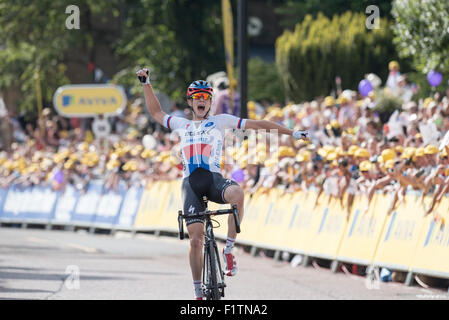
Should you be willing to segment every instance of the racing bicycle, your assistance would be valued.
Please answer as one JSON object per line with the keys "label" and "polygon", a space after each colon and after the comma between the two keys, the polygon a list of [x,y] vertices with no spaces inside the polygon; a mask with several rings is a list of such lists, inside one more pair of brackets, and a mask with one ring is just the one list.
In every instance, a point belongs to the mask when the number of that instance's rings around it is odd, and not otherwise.
{"label": "racing bicycle", "polygon": [[203,290],[206,300],[220,300],[224,295],[224,289],[226,285],[224,281],[224,274],[220,260],[217,246],[213,231],[214,227],[212,221],[217,222],[211,218],[213,216],[229,214],[233,214],[236,227],[236,232],[240,234],[240,224],[236,205],[232,205],[231,209],[214,210],[212,211],[207,210],[207,197],[202,197],[205,204],[205,211],[185,216],[182,211],[178,211],[179,238],[183,241],[184,237],[183,219],[197,217],[205,217],[205,230],[204,253],[203,276]]}

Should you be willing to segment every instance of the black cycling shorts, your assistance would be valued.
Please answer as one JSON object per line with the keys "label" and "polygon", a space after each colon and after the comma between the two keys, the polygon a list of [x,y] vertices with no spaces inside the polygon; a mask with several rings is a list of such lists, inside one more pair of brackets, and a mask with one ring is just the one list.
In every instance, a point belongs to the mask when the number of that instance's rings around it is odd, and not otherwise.
{"label": "black cycling shorts", "polygon": [[[202,196],[206,196],[208,200],[216,203],[223,204],[227,203],[224,199],[224,193],[227,188],[232,185],[239,185],[233,180],[224,178],[220,173],[212,172],[202,168],[198,168],[187,177],[183,179],[182,184],[183,214],[187,216],[190,214],[205,211],[206,209]],[[186,218],[185,221],[187,226],[193,223],[205,221],[203,217],[197,217],[195,218]]]}

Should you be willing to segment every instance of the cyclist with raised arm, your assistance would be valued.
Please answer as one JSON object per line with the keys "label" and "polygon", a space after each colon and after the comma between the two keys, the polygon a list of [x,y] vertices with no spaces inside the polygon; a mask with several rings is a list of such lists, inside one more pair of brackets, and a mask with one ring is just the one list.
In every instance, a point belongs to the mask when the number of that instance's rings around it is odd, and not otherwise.
{"label": "cyclist with raised arm", "polygon": [[[213,96],[213,89],[207,81],[199,80],[192,82],[187,90],[187,102],[193,114],[193,120],[168,115],[162,111],[160,104],[151,87],[149,69],[143,68],[136,73],[143,86],[146,104],[150,114],[158,123],[171,130],[176,130],[181,140],[181,153],[184,175],[182,186],[183,212],[187,215],[204,211],[205,207],[203,196],[215,203],[237,205],[239,218],[241,222],[244,214],[244,193],[239,184],[232,180],[223,178],[220,172],[220,163],[225,130],[229,129],[278,130],[279,134],[292,135],[295,139],[308,138],[308,131],[294,131],[270,121],[245,119],[227,114],[209,115]],[[201,276],[203,263],[203,244],[204,234],[203,219],[195,218],[185,219],[190,241],[189,260],[193,279],[195,296],[196,300],[202,300],[203,296]],[[231,214],[228,219],[228,229],[226,245],[222,252],[225,263],[225,275],[234,276],[237,271],[235,258],[231,252],[237,235],[233,218]]]}

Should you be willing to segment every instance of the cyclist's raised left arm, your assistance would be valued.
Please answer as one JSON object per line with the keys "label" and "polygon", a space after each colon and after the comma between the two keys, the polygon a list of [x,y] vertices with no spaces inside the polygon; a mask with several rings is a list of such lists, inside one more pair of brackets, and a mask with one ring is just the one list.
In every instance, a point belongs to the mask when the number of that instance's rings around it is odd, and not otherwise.
{"label": "cyclist's raised left arm", "polygon": [[295,131],[271,121],[265,120],[257,120],[247,119],[245,123],[245,125],[244,129],[260,130],[264,130],[268,131],[273,130],[277,130],[279,134],[283,134],[292,136],[297,139],[304,138],[308,138],[308,132],[306,131]]}
{"label": "cyclist's raised left arm", "polygon": [[260,130],[260,129],[269,131],[270,130],[278,130],[279,134],[293,135],[293,130],[291,130],[283,126],[271,121],[263,120],[256,120],[248,119],[246,122],[245,129]]}
{"label": "cyclist's raised left arm", "polygon": [[297,139],[308,138],[308,131],[297,131],[291,130],[283,126],[271,121],[263,120],[256,120],[239,118],[232,115],[226,114],[221,114],[216,116],[221,121],[223,126],[228,128],[248,130],[264,130],[268,131],[273,130],[277,130],[279,134],[283,134],[292,136]]}

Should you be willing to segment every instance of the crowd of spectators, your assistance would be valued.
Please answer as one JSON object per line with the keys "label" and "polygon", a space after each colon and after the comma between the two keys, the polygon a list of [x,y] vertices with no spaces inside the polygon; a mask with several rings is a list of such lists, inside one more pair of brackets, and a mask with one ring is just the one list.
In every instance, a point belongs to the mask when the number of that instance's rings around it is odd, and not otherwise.
{"label": "crowd of spectators", "polygon": [[[413,100],[418,89],[407,83],[406,77],[399,73],[397,63],[390,63],[390,75],[384,88],[374,74],[370,76],[375,88],[366,98],[352,90],[298,104],[277,105],[265,105],[252,101],[248,102],[249,118],[271,120],[293,129],[307,129],[310,133],[310,141],[295,140],[290,137],[259,133],[253,135],[236,131],[228,133],[222,160],[223,175],[239,182],[247,192],[267,192],[277,186],[287,192],[318,190],[317,202],[336,197],[349,214],[355,194],[365,193],[370,202],[377,189],[393,195],[389,213],[405,199],[405,193],[413,190],[422,191],[422,205],[427,194],[433,199],[424,208],[428,214],[449,190],[449,133],[449,90],[425,99]],[[40,121],[24,123],[10,113],[3,117],[9,117],[14,142],[0,153],[0,187],[49,186],[55,190],[63,191],[68,182],[84,193],[91,179],[103,179],[105,190],[118,190],[119,181],[125,181],[128,186],[135,185],[147,186],[157,180],[171,180],[182,178],[182,165],[179,155],[179,140],[166,129],[155,123],[149,116],[141,97],[130,100],[122,115],[108,118],[113,131],[106,138],[96,139],[92,130],[92,119],[70,119],[59,116],[50,108],[44,108]],[[398,110],[390,115],[388,122],[383,121],[376,110],[379,92],[386,92],[399,98],[402,104]],[[178,116],[191,117],[190,110],[179,104],[173,104],[172,113]]]}
{"label": "crowd of spectators", "polygon": [[[28,123],[23,127],[19,125],[12,128],[14,137],[19,135],[22,139],[16,139],[7,150],[0,151],[0,187],[7,188],[14,185],[21,188],[31,186],[49,186],[56,190],[63,190],[68,182],[82,192],[86,192],[89,181],[93,179],[102,179],[106,190],[112,189],[118,191],[119,180],[125,181],[128,186],[135,185],[145,186],[155,180],[172,180],[182,176],[180,161],[174,155],[174,142],[170,140],[170,133],[151,121],[143,109],[141,99],[135,99],[121,116],[108,118],[113,131],[105,138],[96,139],[92,129],[93,119],[68,119],[56,114],[49,108],[44,108],[42,119],[35,125]],[[142,142],[142,138],[147,135],[152,137],[158,143],[152,148],[145,148]],[[10,122],[20,122],[9,114]]]}

